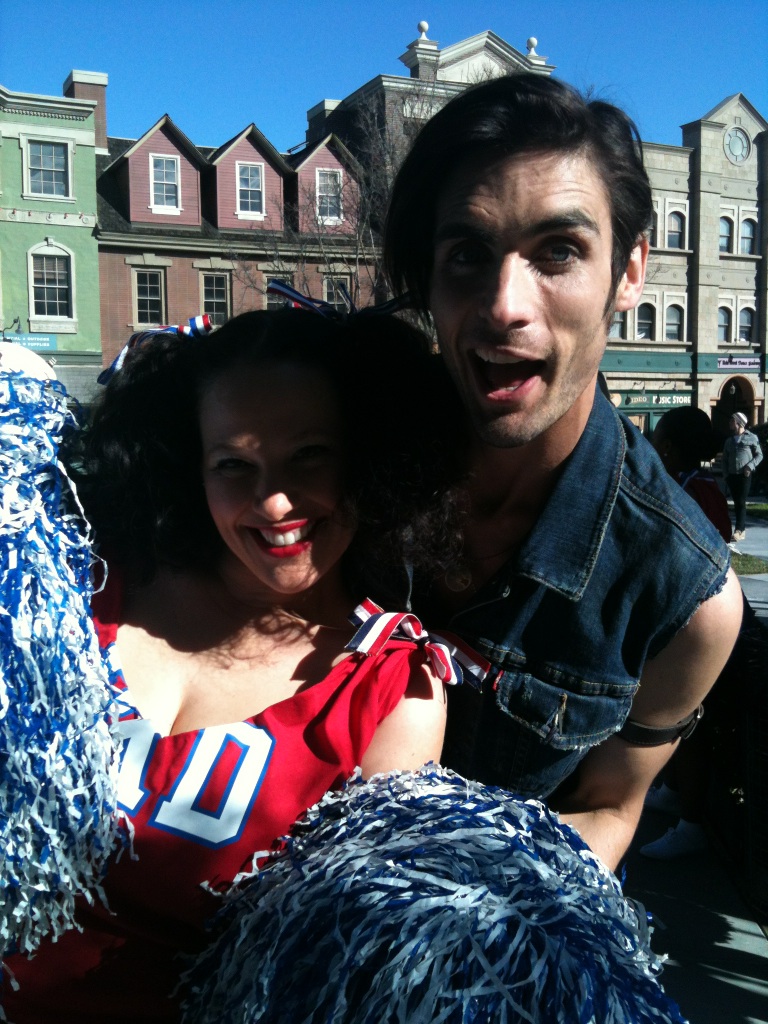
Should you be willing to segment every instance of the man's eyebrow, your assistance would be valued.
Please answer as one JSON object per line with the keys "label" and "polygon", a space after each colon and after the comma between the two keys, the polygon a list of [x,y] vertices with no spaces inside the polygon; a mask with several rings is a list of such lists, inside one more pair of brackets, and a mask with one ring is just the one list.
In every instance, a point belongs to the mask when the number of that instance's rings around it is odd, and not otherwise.
{"label": "man's eyebrow", "polygon": [[[600,229],[596,221],[581,209],[575,209],[563,211],[524,226],[522,232],[523,237],[528,238],[554,231],[574,229],[583,229],[592,234],[599,235]],[[465,238],[490,243],[496,238],[495,233],[472,221],[454,220],[438,225],[434,237],[435,243],[461,238]]]}
{"label": "man's eyebrow", "polygon": [[434,235],[434,243],[460,238],[468,238],[484,242],[491,242],[495,236],[492,232],[470,221],[453,221],[440,224],[437,228]]}

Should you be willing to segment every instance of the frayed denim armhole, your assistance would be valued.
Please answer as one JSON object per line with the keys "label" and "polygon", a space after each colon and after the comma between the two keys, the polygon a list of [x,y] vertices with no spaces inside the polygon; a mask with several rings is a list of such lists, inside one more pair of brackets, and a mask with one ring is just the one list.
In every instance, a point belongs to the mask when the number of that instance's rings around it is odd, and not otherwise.
{"label": "frayed denim armhole", "polygon": [[661,654],[671,641],[682,629],[686,627],[699,609],[706,601],[717,596],[724,588],[730,566],[730,555],[728,555],[724,569],[718,570],[718,566],[712,565],[717,573],[714,579],[703,585],[703,591],[692,607],[686,610],[679,618],[672,621],[664,631],[653,639],[649,646],[646,660],[651,660]]}

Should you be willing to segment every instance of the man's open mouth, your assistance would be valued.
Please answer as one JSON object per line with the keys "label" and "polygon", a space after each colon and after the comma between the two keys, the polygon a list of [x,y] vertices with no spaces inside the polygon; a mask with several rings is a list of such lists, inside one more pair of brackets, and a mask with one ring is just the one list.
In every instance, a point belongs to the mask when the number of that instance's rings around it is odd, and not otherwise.
{"label": "man's open mouth", "polygon": [[496,349],[483,349],[482,351],[474,350],[473,355],[473,363],[484,390],[489,395],[501,392],[513,393],[527,381],[542,374],[545,364],[543,360],[520,358]]}

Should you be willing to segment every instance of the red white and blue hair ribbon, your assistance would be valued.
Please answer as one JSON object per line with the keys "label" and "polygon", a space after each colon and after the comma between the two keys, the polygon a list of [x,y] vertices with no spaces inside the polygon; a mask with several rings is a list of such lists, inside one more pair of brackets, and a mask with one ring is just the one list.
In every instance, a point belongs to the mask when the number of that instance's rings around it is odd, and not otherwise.
{"label": "red white and blue hair ribbon", "polygon": [[410,306],[410,299],[408,295],[397,297],[384,303],[368,307],[357,309],[343,281],[338,281],[336,287],[341,294],[347,306],[346,312],[325,301],[307,296],[281,281],[274,280],[269,282],[266,289],[267,293],[281,296],[286,299],[286,304],[293,308],[304,309],[317,313],[329,319],[342,320],[349,316],[389,315]]}
{"label": "red white and blue hair ribbon", "polygon": [[190,318],[187,324],[175,325],[168,325],[144,330],[133,334],[109,367],[103,370],[97,379],[99,384],[106,385],[113,375],[121,369],[130,350],[137,347],[150,338],[160,334],[176,334],[180,336],[197,337],[205,336],[213,331],[214,327],[209,314],[200,314]]}
{"label": "red white and blue hair ribbon", "polygon": [[387,613],[371,600],[367,599],[354,610],[350,618],[351,622],[360,627],[345,649],[372,656],[381,652],[390,639],[408,640],[422,648],[436,676],[445,684],[457,685],[466,682],[478,690],[490,669],[490,664],[459,638],[450,634],[429,633],[424,630],[419,619],[411,613]]}

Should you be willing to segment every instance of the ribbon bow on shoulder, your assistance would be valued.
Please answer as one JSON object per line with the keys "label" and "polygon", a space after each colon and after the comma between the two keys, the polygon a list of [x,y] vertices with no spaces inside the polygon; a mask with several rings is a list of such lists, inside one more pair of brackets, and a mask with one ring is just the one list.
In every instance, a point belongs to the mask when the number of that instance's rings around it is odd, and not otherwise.
{"label": "ribbon bow on shoulder", "polygon": [[357,607],[350,617],[351,622],[360,627],[345,649],[371,656],[379,653],[391,639],[407,640],[422,648],[436,676],[446,684],[457,685],[465,682],[479,690],[491,667],[489,663],[459,638],[451,634],[434,634],[424,630],[419,619],[411,613],[388,613],[368,599]]}

